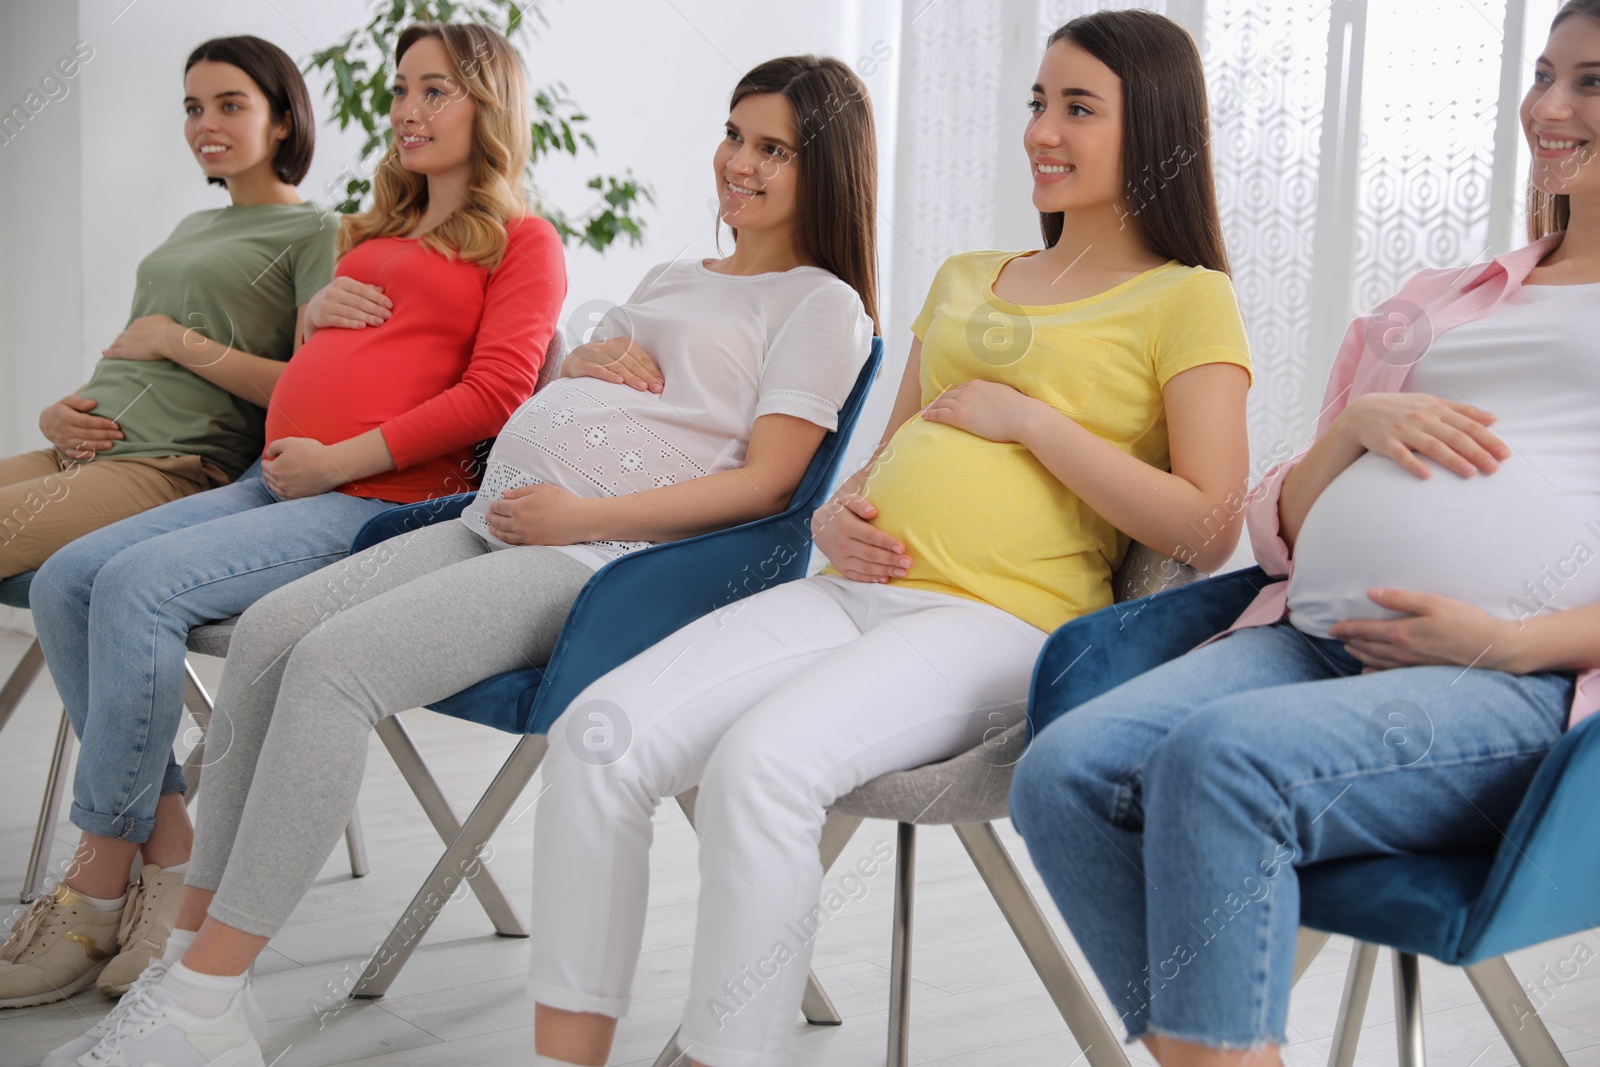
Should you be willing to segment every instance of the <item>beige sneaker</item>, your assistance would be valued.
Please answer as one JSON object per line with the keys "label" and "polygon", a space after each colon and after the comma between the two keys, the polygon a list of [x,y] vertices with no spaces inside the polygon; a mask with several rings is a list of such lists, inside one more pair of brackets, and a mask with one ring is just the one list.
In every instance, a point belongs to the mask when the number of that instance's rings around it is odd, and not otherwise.
{"label": "beige sneaker", "polygon": [[36,899],[15,923],[9,940],[0,949],[0,1008],[31,1006],[66,999],[92,983],[115,953],[117,932],[125,909],[102,913],[91,906],[82,896],[60,882],[51,894]]}
{"label": "beige sneaker", "polygon": [[97,984],[100,992],[110,997],[122,996],[139,977],[151,960],[160,958],[174,926],[182,902],[184,877],[183,873],[171,873],[153,864],[146,864],[142,869],[139,882],[131,884],[117,939],[121,951],[101,972]]}

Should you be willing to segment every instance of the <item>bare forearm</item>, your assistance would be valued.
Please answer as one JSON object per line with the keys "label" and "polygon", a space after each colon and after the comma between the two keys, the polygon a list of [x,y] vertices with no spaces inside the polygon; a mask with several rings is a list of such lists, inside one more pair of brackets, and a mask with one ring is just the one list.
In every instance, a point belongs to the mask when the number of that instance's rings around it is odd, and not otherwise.
{"label": "bare forearm", "polygon": [[1280,535],[1292,554],[1298,534],[1313,503],[1335,478],[1359,458],[1365,450],[1335,422],[1285,477],[1281,487],[1278,508]]}
{"label": "bare forearm", "polygon": [[1027,420],[1021,442],[1052,475],[1107,521],[1136,540],[1208,573],[1227,561],[1237,542],[1242,516],[1243,479],[1229,492],[1208,494],[1188,480],[1132,457],[1054,408],[1040,401]]}
{"label": "bare forearm", "polygon": [[380,430],[375,428],[357,436],[327,447],[327,453],[330,461],[344,477],[346,482],[352,482],[395,469],[396,464]]}
{"label": "bare forearm", "polygon": [[234,395],[262,407],[266,406],[277,381],[287,366],[286,362],[247,353],[202,336],[195,332],[175,328],[169,334],[166,356],[172,361]]}
{"label": "bare forearm", "polygon": [[768,472],[750,467],[716,473],[656,489],[620,496],[594,500],[588,540],[633,540],[659,542],[678,540],[775,514],[787,504],[795,488]]}
{"label": "bare forearm", "polygon": [[1508,621],[1507,653],[1503,669],[1511,673],[1524,674],[1546,671],[1580,671],[1600,667],[1600,603],[1568,610],[1537,615],[1518,622]]}

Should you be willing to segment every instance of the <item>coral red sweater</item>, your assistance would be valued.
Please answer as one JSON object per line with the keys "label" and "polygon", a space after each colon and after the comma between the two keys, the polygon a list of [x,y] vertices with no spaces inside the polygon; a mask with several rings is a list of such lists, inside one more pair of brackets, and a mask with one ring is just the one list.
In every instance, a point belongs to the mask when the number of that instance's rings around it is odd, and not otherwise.
{"label": "coral red sweater", "polygon": [[439,255],[408,238],[377,238],[362,242],[339,260],[335,274],[381,287],[393,304],[391,318],[376,328],[319,328],[293,356],[273,391],[267,412],[265,441],[304,436],[331,445],[379,427],[397,468],[341,486],[338,490],[355,496],[409,503],[476,488],[479,476],[471,454],[475,443],[495,436],[510,415],[532,392],[567,289],[562,245],[553,225],[530,215],[510,226],[507,253],[494,271]]}

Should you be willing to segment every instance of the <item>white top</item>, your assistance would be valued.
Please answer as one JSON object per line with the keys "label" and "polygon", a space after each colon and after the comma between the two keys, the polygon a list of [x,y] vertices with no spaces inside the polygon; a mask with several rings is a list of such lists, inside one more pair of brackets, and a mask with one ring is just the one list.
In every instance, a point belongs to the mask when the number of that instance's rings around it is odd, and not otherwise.
{"label": "white top", "polygon": [[[660,394],[588,377],[556,378],[513,413],[493,445],[476,500],[460,518],[494,548],[508,547],[491,533],[484,518],[489,506],[510,488],[548,482],[588,498],[629,494],[739,467],[744,463],[754,420],[768,414],[790,414],[831,430],[837,428],[837,416],[871,350],[872,325],[856,292],[831,272],[810,266],[750,276],[733,276],[712,271],[699,261],[676,261],[651,269],[625,305],[609,309],[590,340],[628,335],[655,361],[665,381]],[[650,542],[602,541],[558,548],[594,568]]]}
{"label": "white top", "polygon": [[1297,540],[1288,593],[1289,621],[1299,630],[1322,638],[1336,620],[1399,617],[1370,602],[1365,591],[1375,585],[1460,598],[1499,618],[1516,619],[1600,601],[1600,513],[1600,284],[1523,287],[1489,315],[1441,334],[1411,371],[1403,388],[1476,405],[1499,417],[1490,427],[1513,451],[1496,472],[1463,478],[1422,457],[1434,473],[1421,480],[1386,457],[1368,453],[1340,473],[1312,505]]}

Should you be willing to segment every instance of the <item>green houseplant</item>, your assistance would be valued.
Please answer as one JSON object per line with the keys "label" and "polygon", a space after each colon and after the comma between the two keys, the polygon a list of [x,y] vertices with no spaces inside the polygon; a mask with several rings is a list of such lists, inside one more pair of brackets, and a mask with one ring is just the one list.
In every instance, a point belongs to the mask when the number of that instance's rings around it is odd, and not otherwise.
{"label": "green houseplant", "polygon": [[[413,21],[474,21],[496,28],[516,45],[532,35],[528,15],[548,25],[537,1],[519,4],[511,0],[373,0],[373,18],[336,43],[314,54],[303,72],[328,74],[326,90],[335,108],[330,120],[343,129],[357,123],[365,132],[357,167],[346,169],[335,210],[343,214],[358,211],[371,188],[370,162],[385,149],[389,132],[387,117],[392,97],[393,49],[400,30]],[[565,244],[579,243],[601,251],[623,235],[637,245],[642,239],[645,222],[640,216],[641,201],[654,203],[651,188],[635,179],[630,169],[623,176],[601,175],[588,180],[587,187],[595,191],[595,204],[579,213],[568,213],[550,202],[534,187],[533,208],[556,227]],[[531,103],[533,115],[530,161],[535,167],[542,157],[559,151],[577,157],[584,148],[594,151],[594,141],[582,126],[589,120],[559,81],[534,90]]]}

